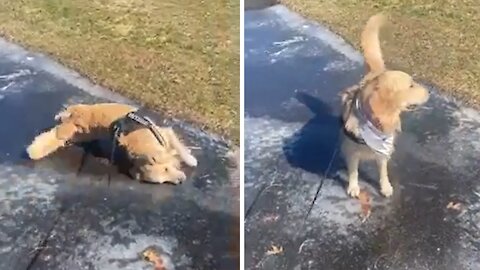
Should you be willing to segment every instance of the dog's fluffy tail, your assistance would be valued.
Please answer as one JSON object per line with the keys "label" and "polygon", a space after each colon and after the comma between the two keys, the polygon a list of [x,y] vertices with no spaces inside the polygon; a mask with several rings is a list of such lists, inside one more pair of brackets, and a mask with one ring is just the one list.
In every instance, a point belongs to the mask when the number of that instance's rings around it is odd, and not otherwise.
{"label": "dog's fluffy tail", "polygon": [[366,62],[371,72],[376,72],[384,70],[385,66],[380,45],[379,37],[379,33],[380,29],[386,21],[386,17],[382,14],[377,14],[369,18],[361,36],[361,45]]}
{"label": "dog's fluffy tail", "polygon": [[28,154],[31,159],[36,160],[43,158],[49,155],[65,145],[65,141],[57,138],[56,129],[54,128],[50,130],[40,134],[34,139],[30,146],[28,146],[26,150]]}
{"label": "dog's fluffy tail", "polygon": [[190,151],[178,138],[175,134],[173,130],[169,128],[166,133],[169,138],[168,139],[168,140],[171,145],[177,152],[180,157],[188,166],[192,167],[196,167],[198,163],[197,159],[192,155]]}

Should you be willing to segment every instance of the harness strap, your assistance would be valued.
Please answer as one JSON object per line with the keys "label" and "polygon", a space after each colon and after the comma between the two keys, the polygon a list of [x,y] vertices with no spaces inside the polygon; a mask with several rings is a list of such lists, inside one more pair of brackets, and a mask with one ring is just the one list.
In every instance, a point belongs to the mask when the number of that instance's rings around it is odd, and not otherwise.
{"label": "harness strap", "polygon": [[[348,90],[346,91],[350,91],[353,92],[353,96],[351,99],[351,103],[348,109],[348,113],[346,114],[350,115],[356,112],[354,112],[356,100],[358,99],[359,91],[361,89],[366,85],[367,81],[364,77],[355,87]],[[366,143],[364,139],[360,136],[355,135],[354,133],[350,131],[345,128],[345,123],[342,115],[340,118],[343,132],[347,137],[353,141],[358,144],[366,145]]]}
{"label": "harness strap", "polygon": [[[166,146],[166,142],[162,135],[157,131],[155,124],[149,117],[145,116],[144,117],[137,115],[135,110],[135,112],[129,112],[126,116],[126,118],[131,120],[141,125],[146,127],[150,130],[157,140],[162,146]],[[113,165],[119,136],[122,129],[122,123],[123,119],[114,123],[112,127],[112,146],[110,156],[110,165]],[[109,170],[108,177],[108,184],[110,186],[111,174]]]}
{"label": "harness strap", "polygon": [[373,117],[373,112],[369,104],[365,104],[360,100],[357,99],[356,102],[357,110],[360,110],[362,114],[363,117],[375,126],[378,130],[382,130],[382,124],[378,119],[378,118]]}
{"label": "harness strap", "polygon": [[[366,143],[364,139],[360,136],[355,135],[354,133],[350,131],[345,128],[345,123],[343,117],[340,117],[340,120],[343,132],[347,137],[353,141],[358,144],[366,145]],[[352,107],[351,105],[349,112],[351,115]]]}
{"label": "harness strap", "polygon": [[138,116],[135,112],[131,112],[127,114],[127,118],[128,118],[140,124],[149,128],[149,129],[153,134],[156,138],[159,143],[163,146],[166,146],[166,143],[164,139],[155,127],[155,125],[153,121],[148,117],[142,117]]}
{"label": "harness strap", "polygon": [[[373,124],[377,129],[382,130],[382,124],[375,118],[371,116],[373,116],[373,112],[369,104],[364,104],[362,100],[360,100],[358,93],[361,92],[357,90],[363,89],[368,83],[369,83],[377,79],[383,72],[379,73],[374,74],[371,76],[365,76],[359,83],[355,89],[356,92],[352,101],[352,103],[357,109],[361,111],[363,117],[367,118],[367,120]],[[353,105],[351,108],[352,109]]]}

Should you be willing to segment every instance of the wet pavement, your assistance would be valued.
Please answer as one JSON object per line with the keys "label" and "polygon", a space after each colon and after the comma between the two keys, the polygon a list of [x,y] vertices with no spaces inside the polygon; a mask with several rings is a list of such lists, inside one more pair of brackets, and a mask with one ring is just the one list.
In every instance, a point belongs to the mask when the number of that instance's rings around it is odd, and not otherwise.
{"label": "wet pavement", "polygon": [[[360,203],[345,194],[345,167],[338,153],[339,112],[340,104],[338,92],[361,79],[363,68],[362,56],[336,35],[320,25],[306,20],[282,6],[278,5],[266,9],[246,11],[245,18],[245,257],[246,269],[410,269],[423,270],[480,269],[480,149],[480,113],[453,100],[439,95],[432,85],[433,94],[427,105],[419,110],[403,115],[403,132],[398,139],[397,147],[389,166],[390,178],[395,194],[387,200],[378,193],[377,173],[374,164],[361,164],[360,185],[367,190],[372,200],[372,212],[370,217],[362,224]],[[461,210],[446,209],[450,202],[461,203]]]}
{"label": "wet pavement", "polygon": [[[132,103],[127,100],[87,81],[77,74],[61,66],[42,55],[30,53],[16,46],[0,40],[0,122],[3,126],[0,131],[0,269],[154,269],[151,264],[144,261],[139,253],[152,246],[162,257],[167,269],[238,269],[239,217],[238,176],[229,159],[231,155],[227,142],[179,120],[164,118],[156,113],[151,115],[160,123],[172,126],[185,140],[199,160],[199,167],[190,172],[187,181],[180,186],[146,184],[131,180],[110,167],[106,159],[85,153],[85,148],[73,147],[38,162],[33,162],[25,158],[24,149],[39,132],[52,126],[54,114],[67,104],[113,101]],[[108,186],[107,174],[112,171],[112,180]]]}

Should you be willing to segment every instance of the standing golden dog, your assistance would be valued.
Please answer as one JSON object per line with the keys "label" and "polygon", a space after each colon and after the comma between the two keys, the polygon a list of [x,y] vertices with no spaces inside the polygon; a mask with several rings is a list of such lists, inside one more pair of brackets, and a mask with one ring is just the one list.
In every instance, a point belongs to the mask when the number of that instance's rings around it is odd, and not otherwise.
{"label": "standing golden dog", "polygon": [[342,92],[342,103],[343,107],[342,118],[344,124],[341,149],[346,161],[348,170],[348,184],[347,193],[353,197],[358,197],[360,190],[358,182],[358,168],[360,160],[375,160],[378,166],[380,181],[380,192],[387,197],[392,195],[393,189],[389,180],[387,164],[394,149],[395,136],[401,131],[401,113],[409,110],[410,107],[420,105],[426,102],[429,96],[428,90],[413,80],[411,76],[401,71],[391,70],[386,69],[379,42],[379,31],[385,20],[384,15],[378,14],[369,19],[361,36],[361,44],[366,64],[369,70],[366,75],[359,84],[351,87]]}
{"label": "standing golden dog", "polygon": [[[159,127],[155,125],[154,127],[162,139],[161,143],[149,128],[135,123],[129,123],[134,126],[129,130],[121,130],[116,140],[119,147],[126,152],[132,164],[130,171],[131,176],[136,179],[150,182],[161,183],[168,182],[178,184],[187,178],[181,169],[181,160],[190,166],[197,166],[197,161],[188,148],[181,143],[171,128]],[[129,105],[114,103],[104,103],[91,105],[83,104],[73,105],[58,113],[55,118],[59,123],[53,128],[37,136],[27,150],[29,157],[34,160],[40,159],[71,143],[76,143],[111,138],[113,125],[122,121],[133,121],[125,118],[128,113],[134,112],[138,109]]]}

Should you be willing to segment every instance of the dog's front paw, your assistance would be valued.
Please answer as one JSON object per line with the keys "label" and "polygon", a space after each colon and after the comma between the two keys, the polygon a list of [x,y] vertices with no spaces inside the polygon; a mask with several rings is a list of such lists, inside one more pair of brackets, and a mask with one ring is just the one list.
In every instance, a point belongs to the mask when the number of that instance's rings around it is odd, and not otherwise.
{"label": "dog's front paw", "polygon": [[174,176],[165,178],[164,179],[160,179],[156,182],[163,183],[168,183],[176,185],[181,184],[187,179],[186,175],[184,172],[180,171],[178,171]]}
{"label": "dog's front paw", "polygon": [[347,190],[348,195],[352,197],[357,198],[359,196],[360,192],[360,188],[358,184],[349,184]]}
{"label": "dog's front paw", "polygon": [[183,181],[180,179],[171,179],[173,180],[169,180],[160,182],[158,183],[167,183],[175,185],[181,184]]}
{"label": "dog's front paw", "polygon": [[353,117],[350,117],[345,121],[344,126],[347,131],[351,132],[356,136],[358,136],[358,125],[359,127],[358,119],[357,119]]}
{"label": "dog's front paw", "polygon": [[381,194],[385,196],[386,197],[390,197],[393,193],[393,188],[389,182],[387,181],[383,182],[385,183],[381,183],[381,188],[380,190]]}
{"label": "dog's front paw", "polygon": [[196,167],[198,165],[198,161],[197,160],[194,156],[190,154],[185,154],[183,160],[184,158],[184,161],[188,166],[192,167]]}

